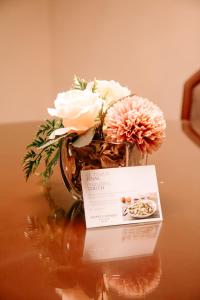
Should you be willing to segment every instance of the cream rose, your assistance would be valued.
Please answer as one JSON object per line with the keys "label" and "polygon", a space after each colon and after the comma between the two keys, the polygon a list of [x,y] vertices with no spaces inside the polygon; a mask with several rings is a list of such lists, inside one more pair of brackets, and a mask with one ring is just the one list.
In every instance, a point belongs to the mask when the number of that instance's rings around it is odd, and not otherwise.
{"label": "cream rose", "polygon": [[98,93],[94,93],[89,90],[70,90],[70,91],[59,93],[54,103],[56,108],[49,108],[48,112],[51,116],[55,116],[63,119],[64,128],[61,128],[54,131],[50,137],[50,139],[55,138],[55,136],[64,134],[67,132],[74,132],[81,133],[94,126],[98,115],[101,109],[102,105],[102,99],[100,98]]}
{"label": "cream rose", "polygon": [[[111,101],[119,99],[127,96],[131,94],[131,91],[126,87],[121,86],[119,83],[113,80],[109,81],[103,80],[96,80],[96,92],[99,93],[100,97],[105,100],[106,104],[110,103]],[[92,90],[93,86],[94,86],[94,82],[89,82],[87,85],[86,89],[91,90]]]}

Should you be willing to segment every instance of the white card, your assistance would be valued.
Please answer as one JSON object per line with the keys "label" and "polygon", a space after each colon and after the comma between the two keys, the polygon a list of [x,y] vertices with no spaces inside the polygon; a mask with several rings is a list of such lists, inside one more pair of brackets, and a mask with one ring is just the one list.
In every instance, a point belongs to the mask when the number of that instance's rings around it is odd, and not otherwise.
{"label": "white card", "polygon": [[81,176],[86,223],[86,228],[114,225],[136,223],[153,222],[162,220],[162,216],[155,166],[151,165],[146,166],[128,167],[91,170],[85,170],[81,172]]}

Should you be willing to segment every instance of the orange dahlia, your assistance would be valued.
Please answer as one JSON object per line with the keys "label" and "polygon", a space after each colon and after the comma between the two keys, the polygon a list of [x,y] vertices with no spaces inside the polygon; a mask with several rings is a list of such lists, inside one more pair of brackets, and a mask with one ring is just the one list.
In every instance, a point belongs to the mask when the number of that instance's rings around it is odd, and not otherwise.
{"label": "orange dahlia", "polygon": [[119,143],[125,142],[130,143],[135,143],[142,152],[146,152],[150,153],[154,150],[157,150],[162,143],[165,136],[165,132],[166,124],[162,111],[157,106],[147,99],[134,95],[134,96],[125,98],[124,100],[116,102],[112,107],[108,110],[105,118],[104,129],[105,140],[107,141]]}

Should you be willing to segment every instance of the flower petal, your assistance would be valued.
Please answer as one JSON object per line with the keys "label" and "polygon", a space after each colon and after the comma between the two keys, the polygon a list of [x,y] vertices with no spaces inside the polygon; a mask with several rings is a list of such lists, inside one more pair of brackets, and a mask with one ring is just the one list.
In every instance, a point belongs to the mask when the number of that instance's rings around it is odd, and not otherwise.
{"label": "flower petal", "polygon": [[54,130],[49,137],[49,139],[55,139],[57,135],[58,136],[62,135],[68,132],[69,131],[68,128],[61,128]]}
{"label": "flower petal", "polygon": [[52,116],[57,116],[57,112],[56,109],[52,108],[48,108],[48,113]]}

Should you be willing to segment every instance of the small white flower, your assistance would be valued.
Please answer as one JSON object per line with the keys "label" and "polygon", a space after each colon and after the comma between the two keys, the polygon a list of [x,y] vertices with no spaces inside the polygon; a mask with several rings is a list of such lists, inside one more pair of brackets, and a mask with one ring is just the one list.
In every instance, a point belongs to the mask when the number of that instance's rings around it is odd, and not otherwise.
{"label": "small white flower", "polygon": [[55,116],[63,119],[64,129],[55,131],[51,136],[53,139],[56,135],[60,135],[66,132],[75,132],[80,133],[85,131],[94,126],[96,122],[96,119],[102,107],[102,99],[100,98],[98,93],[93,93],[88,90],[72,90],[65,92],[58,94],[54,104],[55,104],[55,108],[49,108],[48,111],[51,116]]}
{"label": "small white flower", "polygon": [[[105,103],[108,104],[112,101],[115,100],[125,97],[131,94],[131,91],[126,87],[121,86],[119,83],[113,80],[109,81],[103,80],[96,80],[96,92],[99,93],[100,97],[105,100]],[[92,90],[93,86],[94,86],[94,82],[93,81],[88,83],[86,89],[91,90]]]}

